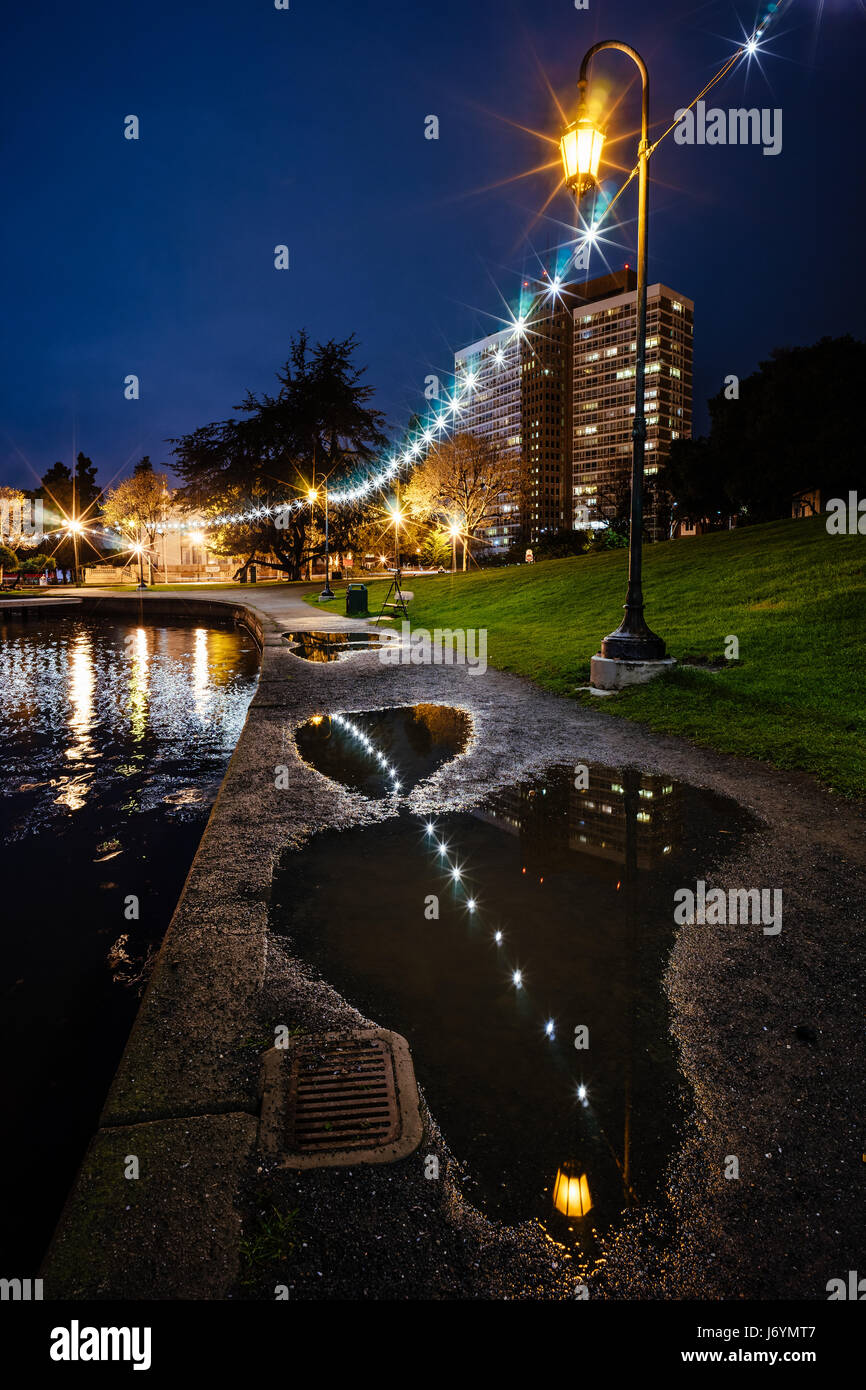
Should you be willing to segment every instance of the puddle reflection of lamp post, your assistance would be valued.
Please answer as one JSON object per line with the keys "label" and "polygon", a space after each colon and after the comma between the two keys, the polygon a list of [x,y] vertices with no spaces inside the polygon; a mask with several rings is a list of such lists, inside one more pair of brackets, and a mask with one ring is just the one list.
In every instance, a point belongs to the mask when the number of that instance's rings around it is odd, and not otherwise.
{"label": "puddle reflection of lamp post", "polygon": [[577,1218],[586,1216],[592,1207],[587,1175],[581,1172],[580,1165],[568,1160],[560,1166],[557,1172],[554,1188],[553,1203],[556,1210],[566,1217]]}
{"label": "puddle reflection of lamp post", "polygon": [[609,40],[595,44],[586,53],[581,64],[579,80],[580,101],[577,121],[564,132],[560,144],[566,183],[579,203],[582,196],[597,187],[597,175],[605,136],[589,116],[586,100],[587,72],[590,61],[600,50],[613,49],[627,54],[637,66],[642,78],[642,109],[638,167],[639,189],[636,313],[636,347],[628,586],[622,623],[616,631],[603,638],[600,654],[592,659],[592,685],[609,689],[648,679],[674,663],[665,655],[665,641],[652,632],[645,621],[642,587],[642,540],[644,465],[646,430],[645,405],[645,376],[648,257],[647,253],[649,78],[645,62],[633,48],[621,42]]}

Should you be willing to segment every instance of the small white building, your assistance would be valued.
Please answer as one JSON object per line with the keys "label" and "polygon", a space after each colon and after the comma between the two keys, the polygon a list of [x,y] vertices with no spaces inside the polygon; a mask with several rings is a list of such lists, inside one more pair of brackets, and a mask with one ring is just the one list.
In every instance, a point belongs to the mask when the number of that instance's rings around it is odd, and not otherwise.
{"label": "small white building", "polygon": [[[115,562],[87,566],[83,582],[96,585],[124,584],[137,581],[141,568],[147,583],[227,582],[233,580],[238,568],[247,559],[246,555],[224,556],[214,553],[209,546],[209,533],[205,530],[203,517],[169,508],[166,512],[166,527],[157,533],[152,545],[144,528],[140,528],[138,534],[130,532],[127,549],[119,549]],[[257,563],[258,577],[279,578],[281,573],[274,567]],[[132,548],[141,545],[141,556]]]}

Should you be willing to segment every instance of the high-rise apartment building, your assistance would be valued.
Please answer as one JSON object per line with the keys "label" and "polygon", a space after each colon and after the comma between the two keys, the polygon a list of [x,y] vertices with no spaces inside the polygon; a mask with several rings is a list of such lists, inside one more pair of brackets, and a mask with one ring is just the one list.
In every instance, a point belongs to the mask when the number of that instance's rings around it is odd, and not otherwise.
{"label": "high-rise apartment building", "polygon": [[[525,292],[512,325],[457,352],[455,359],[456,385],[466,396],[459,427],[488,439],[514,464],[514,493],[501,499],[481,538],[493,550],[507,550],[521,540],[531,544],[560,529],[591,529],[605,524],[616,488],[628,487],[630,480],[636,326],[636,276],[627,268],[578,285],[552,282],[539,292]],[[674,439],[691,432],[693,303],[658,283],[648,288],[646,410],[647,421],[646,472],[650,482]],[[664,532],[659,508],[651,501],[647,521],[655,539]]]}
{"label": "high-rise apartment building", "polygon": [[494,550],[508,549],[519,540],[534,543],[543,533],[572,527],[571,447],[572,304],[576,301],[570,288],[553,282],[539,292],[525,289],[512,325],[459,351],[454,358],[457,390],[469,388],[459,427],[488,439],[514,462],[514,487],[510,498],[502,498],[489,526],[484,528],[483,540]]}
{"label": "high-rise apartment building", "polygon": [[[617,493],[630,488],[636,344],[636,291],[633,271],[621,288],[574,309],[573,436],[572,462],[575,530],[604,525],[605,515],[617,510]],[[647,530],[654,541],[668,537],[664,500],[652,486],[673,440],[691,435],[694,304],[690,299],[660,283],[648,286],[647,299],[645,414],[646,418],[645,475],[647,487],[645,511]]]}
{"label": "high-rise apartment building", "polygon": [[456,388],[463,394],[464,402],[457,428],[484,438],[496,447],[502,457],[513,462],[514,490],[512,495],[497,499],[497,506],[480,539],[488,548],[507,552],[517,541],[520,524],[520,502],[519,498],[522,440],[521,429],[521,338],[519,332],[509,328],[480,340],[455,355]]}

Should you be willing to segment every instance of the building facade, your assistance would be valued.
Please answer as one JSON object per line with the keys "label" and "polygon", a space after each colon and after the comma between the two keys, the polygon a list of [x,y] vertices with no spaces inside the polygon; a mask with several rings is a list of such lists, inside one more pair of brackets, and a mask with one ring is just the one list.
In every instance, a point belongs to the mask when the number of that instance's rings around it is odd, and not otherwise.
{"label": "building facade", "polygon": [[[629,268],[576,285],[553,282],[527,294],[527,284],[513,325],[461,349],[455,356],[456,386],[467,397],[459,427],[483,437],[514,463],[514,488],[502,499],[480,538],[490,551],[507,551],[521,541],[531,545],[557,530],[595,530],[606,526],[618,491],[630,486],[636,327],[636,275]],[[646,472],[648,487],[647,523],[653,540],[667,537],[664,509],[653,495],[652,482],[674,439],[690,436],[692,419],[693,302],[662,284],[648,287],[646,406],[647,427]]]}
{"label": "building facade", "polygon": [[520,336],[510,328],[485,337],[455,355],[455,385],[466,401],[459,419],[459,429],[485,439],[496,448],[502,458],[513,464],[514,490],[510,495],[498,498],[495,511],[479,538],[483,546],[492,550],[505,552],[517,542],[520,525],[519,489],[522,448],[521,419],[521,367],[522,357]]}
{"label": "building facade", "polygon": [[[606,515],[616,510],[621,493],[630,489],[636,345],[636,278],[631,270],[606,280],[621,280],[574,310],[573,418],[573,528],[594,529],[606,525]],[[647,488],[645,515],[648,532],[653,540],[666,539],[670,533],[665,500],[652,485],[674,440],[691,436],[694,304],[690,299],[658,282],[647,289],[645,414],[646,418],[645,473]]]}
{"label": "building facade", "polygon": [[467,396],[459,427],[487,439],[506,458],[513,461],[513,485],[509,495],[499,498],[495,514],[478,539],[491,551],[506,551],[521,541],[531,545],[544,534],[571,526],[571,447],[572,295],[568,288],[552,285],[537,292],[524,291],[513,325],[460,350],[455,357],[456,387]]}

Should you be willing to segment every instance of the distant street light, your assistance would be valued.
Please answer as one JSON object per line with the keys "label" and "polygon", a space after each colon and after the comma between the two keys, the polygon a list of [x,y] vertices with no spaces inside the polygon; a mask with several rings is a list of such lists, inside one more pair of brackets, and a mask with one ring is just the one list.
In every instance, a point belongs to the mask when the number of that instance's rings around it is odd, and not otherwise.
{"label": "distant street light", "polygon": [[656,662],[665,660],[665,642],[646,625],[642,589],[642,539],[644,464],[646,433],[645,386],[648,254],[647,250],[649,81],[646,65],[634,48],[617,41],[602,41],[589,48],[581,64],[579,82],[580,103],[577,121],[561,136],[560,146],[566,182],[579,205],[581,196],[597,186],[597,174],[605,137],[588,115],[586,97],[588,65],[596,54],[605,49],[615,49],[628,55],[637,66],[642,78],[642,109],[639,151],[639,192],[636,308],[637,312],[634,411],[632,447],[631,505],[628,584],[623,620],[618,629],[604,638],[601,645],[601,658],[615,661]]}
{"label": "distant street light", "polygon": [[401,507],[399,501],[394,500],[388,505],[387,510],[390,516],[395,532],[395,565],[396,569],[400,569],[399,529],[404,522],[406,515],[405,511]]}
{"label": "distant street light", "polygon": [[133,553],[137,555],[139,566],[139,580],[138,589],[145,589],[148,587],[144,578],[143,567],[143,552],[144,548],[141,543],[137,543],[133,548]]}
{"label": "distant street light", "polygon": [[456,562],[457,540],[461,533],[459,523],[453,522],[450,528],[450,533],[452,540],[452,562],[451,571],[452,575],[456,573]]}
{"label": "distant street light", "polygon": [[[326,568],[325,585],[319,595],[320,602],[332,599],[334,595],[329,583],[329,524],[327,479],[322,484],[324,491],[325,546],[325,564]],[[318,498],[318,490],[311,487],[308,492],[308,499],[311,505],[311,516],[312,518],[314,504]]]}
{"label": "distant street light", "polygon": [[72,535],[74,554],[74,581],[77,586],[79,580],[79,557],[78,540],[83,531],[83,527],[81,523],[77,518],[73,517],[67,521],[67,530]]}

